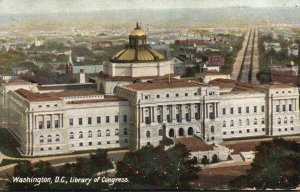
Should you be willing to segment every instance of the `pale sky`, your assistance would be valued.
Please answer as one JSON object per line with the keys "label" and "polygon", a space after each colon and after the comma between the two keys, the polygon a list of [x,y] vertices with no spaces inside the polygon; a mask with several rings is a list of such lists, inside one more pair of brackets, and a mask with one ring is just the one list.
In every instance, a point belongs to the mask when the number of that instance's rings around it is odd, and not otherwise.
{"label": "pale sky", "polygon": [[277,6],[286,7],[300,7],[300,0],[0,0],[0,13],[42,13],[65,12],[92,11],[104,10],[125,9],[157,9],[180,8],[206,8],[229,7],[239,6],[260,7],[279,7]]}

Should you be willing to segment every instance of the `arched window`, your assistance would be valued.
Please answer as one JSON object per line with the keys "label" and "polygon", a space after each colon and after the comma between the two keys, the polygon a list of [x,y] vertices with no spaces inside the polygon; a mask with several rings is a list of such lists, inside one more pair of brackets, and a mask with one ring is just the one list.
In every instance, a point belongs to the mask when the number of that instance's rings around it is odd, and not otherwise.
{"label": "arched window", "polygon": [[163,134],[162,129],[159,129],[159,136],[162,136]]}
{"label": "arched window", "polygon": [[242,126],[242,121],[243,120],[239,119],[239,126]]}
{"label": "arched window", "polygon": [[116,136],[119,135],[119,129],[115,129],[115,134]]}
{"label": "arched window", "polygon": [[50,135],[48,135],[47,139],[48,143],[51,143],[52,141],[52,136]]}
{"label": "arched window", "polygon": [[40,143],[44,143],[44,138],[41,134],[40,139]]}
{"label": "arched window", "polygon": [[74,139],[74,133],[72,132],[69,133],[69,138],[72,139]]}
{"label": "arched window", "polygon": [[285,117],[284,120],[284,124],[287,124],[287,117]]}
{"label": "arched window", "polygon": [[172,127],[169,131],[169,137],[174,137],[174,129]]}
{"label": "arched window", "polygon": [[178,134],[180,135],[178,136],[184,136],[184,129],[183,128],[179,128]]}
{"label": "arched window", "polygon": [[83,132],[81,130],[79,133],[79,138],[83,138]]}
{"label": "arched window", "polygon": [[257,125],[257,118],[255,118],[254,121],[254,125]]}
{"label": "arched window", "polygon": [[194,132],[192,127],[189,127],[188,130],[188,135],[192,136]]}
{"label": "arched window", "polygon": [[146,137],[149,138],[150,138],[151,134],[150,136],[150,131],[147,131],[146,133]]}
{"label": "arched window", "polygon": [[106,131],[106,136],[110,136],[110,130],[108,128]]}
{"label": "arched window", "polygon": [[226,127],[226,122],[225,119],[222,123],[222,127]]}
{"label": "arched window", "polygon": [[262,118],[261,124],[265,124],[265,118]]}
{"label": "arched window", "polygon": [[232,119],[230,122],[230,126],[233,127],[234,125],[234,121]]}
{"label": "arched window", "polygon": [[294,123],[294,118],[292,117],[290,117],[290,123]]}
{"label": "arched window", "polygon": [[214,130],[214,126],[211,126],[211,131],[213,134]]}
{"label": "arched window", "polygon": [[127,128],[124,128],[124,135],[125,135],[129,134],[127,132]]}
{"label": "arched window", "polygon": [[249,119],[246,119],[246,125],[250,125],[250,123]]}
{"label": "arched window", "polygon": [[88,131],[88,138],[92,138],[92,131]]}
{"label": "arched window", "polygon": [[101,137],[101,131],[99,129],[97,132],[97,137]]}
{"label": "arched window", "polygon": [[56,134],[55,141],[58,142],[60,141],[60,135],[58,134]]}
{"label": "arched window", "polygon": [[279,116],[278,120],[278,124],[281,124],[281,118]]}

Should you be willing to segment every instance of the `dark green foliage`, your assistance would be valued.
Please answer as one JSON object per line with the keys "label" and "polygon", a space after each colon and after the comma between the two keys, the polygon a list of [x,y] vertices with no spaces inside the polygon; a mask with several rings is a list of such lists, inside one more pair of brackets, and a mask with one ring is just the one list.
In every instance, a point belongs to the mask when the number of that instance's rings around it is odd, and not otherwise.
{"label": "dark green foliage", "polygon": [[300,167],[299,163],[300,159],[300,144],[293,141],[288,141],[281,139],[274,139],[273,141],[263,142],[258,146],[256,148],[257,153],[249,171],[246,176],[242,176],[235,180],[231,183],[231,187],[239,189],[242,188],[249,187],[253,188],[254,187],[258,189],[275,188],[287,189],[292,187],[296,187],[300,182]]}
{"label": "dark green foliage", "polygon": [[169,146],[174,144],[174,141],[171,139],[167,137],[164,137],[163,139],[163,143],[165,146]]}
{"label": "dark green foliage", "polygon": [[42,183],[38,186],[34,186],[35,183],[16,183],[12,182],[12,178],[10,178],[10,182],[7,184],[10,190],[96,190],[107,189],[108,185],[105,183],[95,183],[91,182],[88,186],[86,183],[67,183],[69,184],[61,183],[55,183],[54,181],[56,176],[65,177],[65,181],[69,181],[71,177],[94,178],[96,173],[107,170],[113,168],[111,161],[108,160],[107,155],[107,151],[98,149],[95,154],[91,154],[89,158],[86,159],[82,158],[77,159],[77,163],[70,164],[68,163],[61,167],[56,170],[52,167],[50,163],[45,161],[40,161],[33,164],[29,161],[22,161],[17,164],[14,169],[13,176],[16,177],[22,177],[24,178],[29,177],[42,178],[40,177],[52,178],[52,184],[46,183]]}
{"label": "dark green foliage", "polygon": [[171,148],[166,151],[161,147],[146,146],[135,152],[130,152],[126,154],[123,160],[117,163],[117,177],[125,177],[129,178],[130,183],[118,187],[124,188],[131,189],[153,189],[186,189],[190,188],[189,182],[192,180],[197,179],[197,173],[199,170],[199,168],[195,166],[197,162],[193,159],[191,160],[187,157],[189,157],[189,152],[183,144],[177,144]]}

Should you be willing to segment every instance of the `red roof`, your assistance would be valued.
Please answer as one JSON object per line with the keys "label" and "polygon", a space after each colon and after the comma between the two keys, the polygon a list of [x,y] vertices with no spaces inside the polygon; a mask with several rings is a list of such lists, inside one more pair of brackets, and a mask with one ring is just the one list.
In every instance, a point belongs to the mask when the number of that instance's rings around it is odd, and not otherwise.
{"label": "red roof", "polygon": [[194,137],[189,137],[185,138],[179,138],[175,139],[175,143],[181,143],[185,145],[189,151],[206,151],[213,150],[214,146],[213,144],[211,145],[207,144],[202,140],[198,138]]}

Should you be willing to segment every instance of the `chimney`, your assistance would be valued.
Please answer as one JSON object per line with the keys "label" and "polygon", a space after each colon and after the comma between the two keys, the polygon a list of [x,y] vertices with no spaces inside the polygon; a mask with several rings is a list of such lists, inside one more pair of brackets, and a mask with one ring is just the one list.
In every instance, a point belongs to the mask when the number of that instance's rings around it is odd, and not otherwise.
{"label": "chimney", "polygon": [[85,84],[86,83],[85,80],[85,76],[84,69],[80,69],[79,80],[80,85],[81,84]]}

